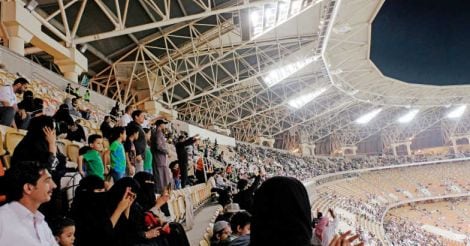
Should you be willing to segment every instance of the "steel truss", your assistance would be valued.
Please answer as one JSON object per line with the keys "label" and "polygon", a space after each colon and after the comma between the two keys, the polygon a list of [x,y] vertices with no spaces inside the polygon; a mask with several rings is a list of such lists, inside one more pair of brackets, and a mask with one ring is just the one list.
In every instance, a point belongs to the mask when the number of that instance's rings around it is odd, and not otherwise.
{"label": "steel truss", "polygon": [[[153,0],[114,0],[114,8],[100,0],[73,0],[66,3],[59,0],[56,11],[47,14],[38,9],[34,13],[44,26],[68,46],[86,43],[90,52],[101,59],[91,66],[104,62],[109,65],[93,77],[91,84],[94,89],[124,104],[138,105],[150,100],[157,100],[169,108],[176,109],[182,119],[207,127],[214,125],[232,130],[232,134],[237,140],[252,141],[259,136],[274,138],[283,134],[301,136],[300,142],[318,144],[328,137],[336,147],[355,146],[373,136],[379,136],[386,149],[395,143],[410,141],[429,129],[440,128],[447,144],[451,137],[467,135],[470,131],[468,124],[469,113],[459,121],[446,119],[444,105],[469,102],[467,88],[443,88],[409,85],[383,76],[369,59],[370,39],[370,24],[383,1],[351,0],[229,1],[219,6],[212,6],[213,1],[203,0],[176,1],[170,0],[157,1]],[[90,4],[99,9],[115,29],[107,31],[91,33],[81,37],[77,36],[82,18],[93,18],[86,15]],[[316,57],[315,61],[292,74],[282,82],[271,87],[266,85],[264,77],[274,69],[306,57]],[[124,35],[135,42],[106,56],[95,49],[92,42]],[[328,88],[325,92],[300,109],[289,107],[287,102],[306,90],[315,90],[319,88]],[[134,5],[141,6],[151,21],[129,26],[128,9]],[[250,26],[248,39],[244,34],[243,21],[247,12],[259,13],[263,16],[256,26]],[[354,121],[363,114],[379,107],[383,109],[377,118],[365,125],[358,125]],[[406,124],[397,123],[397,118],[408,111],[411,106],[421,110],[414,120]],[[137,40],[135,33],[152,29],[159,30],[152,34]],[[67,9],[79,4],[79,11],[72,19]],[[292,25],[308,28],[292,33],[289,29]],[[299,24],[303,17],[312,21],[311,25]],[[267,18],[269,11],[275,11],[275,18]],[[184,12],[180,17],[172,15],[176,10]],[[193,6],[193,11],[187,11],[187,5]]]}

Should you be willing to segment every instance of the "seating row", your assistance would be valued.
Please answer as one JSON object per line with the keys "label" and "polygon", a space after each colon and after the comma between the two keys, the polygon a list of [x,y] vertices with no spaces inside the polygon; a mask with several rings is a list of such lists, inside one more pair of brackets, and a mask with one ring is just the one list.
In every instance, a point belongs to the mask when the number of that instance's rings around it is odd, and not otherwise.
{"label": "seating row", "polygon": [[220,205],[219,208],[217,208],[212,218],[211,219],[209,224],[204,233],[203,238],[199,243],[199,246],[210,246],[210,242],[213,235],[213,227],[216,219],[223,209]]}

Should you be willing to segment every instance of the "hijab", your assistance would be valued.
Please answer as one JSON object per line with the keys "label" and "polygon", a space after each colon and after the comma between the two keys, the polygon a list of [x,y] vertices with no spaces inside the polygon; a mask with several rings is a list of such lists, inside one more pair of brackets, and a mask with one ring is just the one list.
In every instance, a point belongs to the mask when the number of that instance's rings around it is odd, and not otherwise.
{"label": "hijab", "polygon": [[109,211],[114,211],[117,207],[117,206],[122,199],[125,193],[127,188],[130,187],[132,192],[137,193],[137,192],[140,188],[139,184],[132,178],[130,177],[126,177],[119,179],[111,188],[108,192],[108,207]]}
{"label": "hijab", "polygon": [[45,127],[49,127],[50,129],[54,130],[54,123],[52,117],[46,116],[39,116],[31,119],[26,136],[19,142],[13,153],[11,162],[15,163],[19,161],[38,161],[42,163],[49,163],[49,159],[50,155],[49,150],[48,143],[45,137],[45,134],[43,130]]}
{"label": "hijab", "polygon": [[251,226],[251,246],[266,245],[277,245],[281,246],[286,245],[309,246],[312,237],[310,204],[307,192],[303,184],[295,178],[283,177],[272,177],[264,182],[261,186],[255,193],[253,208],[253,214]]}
{"label": "hijab", "polygon": [[134,178],[140,186],[140,188],[137,193],[137,195],[136,202],[142,207],[144,211],[150,210],[151,208],[155,206],[156,202],[155,189],[155,184],[153,175],[149,173],[145,172],[138,172],[134,177]]}
{"label": "hijab", "polygon": [[88,208],[92,208],[98,206],[102,209],[105,209],[102,207],[105,203],[106,193],[104,192],[95,192],[95,190],[100,189],[104,189],[104,181],[99,177],[94,175],[90,175],[80,180],[79,185],[75,191],[75,196],[72,203],[71,208],[71,213],[74,218],[75,219],[79,218],[84,211],[85,213]]}

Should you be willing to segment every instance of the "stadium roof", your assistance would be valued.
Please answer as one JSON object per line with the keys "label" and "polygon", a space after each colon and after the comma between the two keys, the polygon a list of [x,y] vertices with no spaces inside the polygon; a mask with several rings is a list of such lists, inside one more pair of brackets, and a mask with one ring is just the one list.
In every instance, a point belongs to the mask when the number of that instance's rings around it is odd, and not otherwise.
{"label": "stadium roof", "polygon": [[[469,86],[452,86],[442,87],[410,84],[384,76],[370,59],[371,25],[383,2],[364,0],[275,0],[261,1],[153,0],[73,0],[69,1],[37,0],[40,4],[35,11],[65,35],[63,12],[68,22],[72,43],[84,48],[91,70],[95,75],[91,82],[98,91],[127,104],[138,104],[150,99],[158,100],[168,107],[176,109],[185,120],[206,126],[215,125],[230,129],[237,139],[249,141],[258,136],[272,137],[287,132],[301,136],[301,141],[313,143],[329,137],[342,146],[354,145],[378,133],[382,134],[385,143],[408,141],[420,133],[438,124],[448,125],[446,135],[452,136],[469,130],[462,124],[444,120],[450,106],[469,103]],[[357,118],[377,108],[381,108],[380,115],[363,126],[354,122]],[[316,96],[302,107],[289,106],[290,100],[309,93]],[[416,108],[421,111],[405,126],[396,120],[411,109]]]}

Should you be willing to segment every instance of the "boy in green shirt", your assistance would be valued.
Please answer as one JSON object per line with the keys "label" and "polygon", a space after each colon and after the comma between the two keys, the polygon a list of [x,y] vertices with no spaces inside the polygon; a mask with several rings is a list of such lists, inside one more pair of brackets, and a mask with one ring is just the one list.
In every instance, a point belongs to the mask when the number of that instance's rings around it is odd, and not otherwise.
{"label": "boy in green shirt", "polygon": [[152,163],[153,158],[151,150],[149,146],[150,146],[150,142],[151,132],[149,128],[145,128],[142,130],[144,130],[147,143],[147,146],[145,152],[144,167],[144,171],[148,173],[153,174],[153,170]]}
{"label": "boy in green shirt", "polygon": [[126,128],[117,126],[112,129],[112,134],[109,140],[111,143],[109,150],[109,153],[111,165],[110,174],[113,178],[114,183],[120,179],[125,176],[126,168],[126,156],[124,146],[122,143],[126,140]]}
{"label": "boy in green shirt", "polygon": [[103,149],[103,140],[101,135],[95,134],[93,134],[88,137],[88,143],[90,148],[83,156],[83,161],[85,165],[86,171],[86,176],[95,175],[103,179],[104,181],[104,166],[100,153]]}

